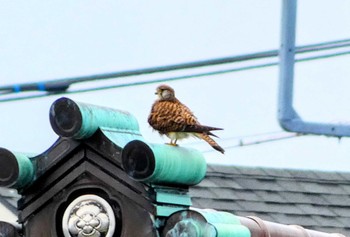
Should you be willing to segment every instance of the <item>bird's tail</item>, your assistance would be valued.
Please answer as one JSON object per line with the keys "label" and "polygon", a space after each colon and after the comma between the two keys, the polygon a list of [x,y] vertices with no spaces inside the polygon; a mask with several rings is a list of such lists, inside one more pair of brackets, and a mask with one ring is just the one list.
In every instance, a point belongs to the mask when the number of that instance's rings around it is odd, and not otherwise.
{"label": "bird's tail", "polygon": [[214,141],[208,134],[202,133],[198,133],[195,135],[204,140],[211,146],[216,150],[224,154],[225,150]]}
{"label": "bird's tail", "polygon": [[189,125],[184,128],[183,132],[190,132],[203,133],[207,133],[211,135],[214,135],[209,131],[218,130],[224,130],[221,128],[213,127],[197,124],[195,125]]}

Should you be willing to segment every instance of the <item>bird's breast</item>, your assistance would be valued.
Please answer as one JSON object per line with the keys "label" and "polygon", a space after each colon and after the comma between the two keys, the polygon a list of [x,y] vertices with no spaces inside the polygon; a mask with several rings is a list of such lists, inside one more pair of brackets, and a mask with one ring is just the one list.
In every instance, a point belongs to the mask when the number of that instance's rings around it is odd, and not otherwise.
{"label": "bird's breast", "polygon": [[167,137],[168,137],[172,140],[176,140],[174,139],[179,140],[184,139],[190,136],[191,134],[192,133],[182,132],[168,132],[167,134],[166,132]]}

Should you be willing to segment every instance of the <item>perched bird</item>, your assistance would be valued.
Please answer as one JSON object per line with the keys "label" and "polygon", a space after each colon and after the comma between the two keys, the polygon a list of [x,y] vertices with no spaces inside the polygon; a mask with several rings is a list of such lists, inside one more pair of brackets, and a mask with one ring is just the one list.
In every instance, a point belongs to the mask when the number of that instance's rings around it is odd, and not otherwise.
{"label": "perched bird", "polygon": [[177,141],[188,137],[191,135],[204,140],[217,151],[224,153],[224,149],[217,144],[210,136],[216,136],[210,131],[215,130],[222,130],[222,128],[211,127],[202,125],[197,121],[197,119],[188,107],[183,104],[176,98],[174,89],[167,85],[161,85],[157,87],[155,94],[159,97],[152,106],[150,114],[148,118],[148,123],[162,135],[165,135],[171,139],[169,145],[177,146]]}

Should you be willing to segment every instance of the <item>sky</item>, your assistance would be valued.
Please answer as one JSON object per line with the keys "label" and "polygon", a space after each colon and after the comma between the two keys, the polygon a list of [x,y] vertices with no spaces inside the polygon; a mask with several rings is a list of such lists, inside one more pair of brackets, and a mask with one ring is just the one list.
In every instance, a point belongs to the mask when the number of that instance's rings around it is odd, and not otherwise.
{"label": "sky", "polygon": [[[175,1],[78,1],[48,1],[6,1],[0,9],[0,86],[20,83],[41,81],[142,68],[224,57],[276,49],[280,46],[281,1],[277,0]],[[190,139],[179,144],[202,150],[209,163],[263,167],[350,171],[350,140],[321,136],[306,136],[249,146],[229,148],[237,144],[237,138],[256,139],[269,137],[282,130],[277,122],[278,66],[169,82],[176,92],[176,96],[192,110],[202,124],[225,128],[216,133],[220,138],[216,141],[227,150],[224,156],[201,141]],[[0,147],[15,151],[42,153],[52,145],[57,138],[49,123],[49,109],[52,103],[61,96],[66,96],[74,100],[129,111],[138,119],[141,132],[146,140],[153,143],[169,142],[151,129],[147,122],[147,117],[155,97],[154,92],[158,84],[145,85],[74,94],[58,95],[34,99],[0,103]],[[349,55],[335,58],[299,63],[295,66],[295,108],[305,121],[348,123],[350,112],[348,107],[350,80]],[[309,0],[298,2],[296,45],[304,45],[350,38],[349,0],[324,1]],[[99,85],[114,85],[123,82],[153,79],[217,69],[233,68],[231,64],[216,67],[117,79],[100,82],[74,85],[71,89],[87,88]],[[237,67],[247,63],[239,63]]]}

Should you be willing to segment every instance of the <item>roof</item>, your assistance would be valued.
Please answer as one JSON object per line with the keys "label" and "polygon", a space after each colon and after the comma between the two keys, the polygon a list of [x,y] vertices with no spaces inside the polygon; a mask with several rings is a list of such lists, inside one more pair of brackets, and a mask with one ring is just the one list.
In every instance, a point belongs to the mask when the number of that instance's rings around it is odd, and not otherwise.
{"label": "roof", "polygon": [[[52,146],[43,153],[33,157],[23,153],[15,153],[0,147],[0,166],[6,172],[0,172],[0,186],[16,188],[20,195],[12,189],[0,188],[0,221],[4,215],[6,221],[10,221],[6,212],[12,214],[21,226],[26,236],[57,236],[61,236],[66,229],[56,228],[57,217],[64,219],[65,213],[72,214],[70,207],[82,206],[71,203],[88,193],[106,198],[110,204],[109,208],[118,220],[118,231],[123,235],[134,235],[144,231],[149,236],[158,236],[160,231],[168,230],[175,234],[187,224],[186,214],[189,218],[197,212],[199,224],[180,232],[185,234],[204,227],[202,224],[215,222],[224,231],[237,231],[232,225],[241,224],[232,220],[232,214],[203,210],[199,211],[187,210],[191,203],[187,187],[203,180],[200,184],[189,189],[195,207],[228,211],[241,216],[255,215],[262,219],[284,224],[298,224],[310,229],[328,232],[337,232],[345,234],[349,231],[350,215],[350,173],[330,173],[322,172],[222,166],[209,166],[207,174],[205,160],[202,154],[189,149],[157,144],[144,143],[136,118],[127,112],[81,103],[77,103],[67,98],[59,98],[50,108],[50,121],[54,130],[60,137]],[[154,216],[167,219],[158,219],[155,224]],[[228,233],[217,230],[217,233]],[[191,163],[195,158],[198,162]],[[124,218],[121,213],[127,213]],[[133,212],[126,212],[132,208]],[[134,228],[136,222],[138,228]]]}
{"label": "roof", "polygon": [[[257,216],[264,220],[285,224],[294,224],[303,226],[304,228],[331,233],[340,233],[346,235],[350,235],[350,173],[338,172],[327,172],[307,170],[278,169],[270,168],[256,168],[229,166],[209,165],[205,179],[199,184],[190,188],[190,193],[194,207],[203,208],[212,208],[218,210],[227,211],[239,216]],[[12,189],[0,188],[0,207],[5,208],[14,214],[16,213],[16,203],[19,197],[17,193]],[[13,220],[8,220],[9,216],[0,216],[1,219],[13,222]]]}
{"label": "roof", "polygon": [[17,217],[17,202],[19,198],[19,195],[18,195],[16,190],[12,189],[8,189],[6,188],[0,187],[0,221],[6,221],[12,223],[16,223]]}
{"label": "roof", "polygon": [[18,192],[14,189],[10,189],[2,187],[0,187],[0,203],[8,209],[13,212],[17,211],[17,203],[19,196],[17,193]]}
{"label": "roof", "polygon": [[254,168],[227,166],[209,165],[206,177],[201,183],[191,188],[190,193],[192,197],[193,206],[200,208],[211,208],[230,212],[240,216],[257,216],[263,220],[285,224],[301,225],[305,228],[330,233],[340,233],[346,235],[350,235],[350,173],[334,172],[326,172],[306,170],[277,169],[271,168]]}

